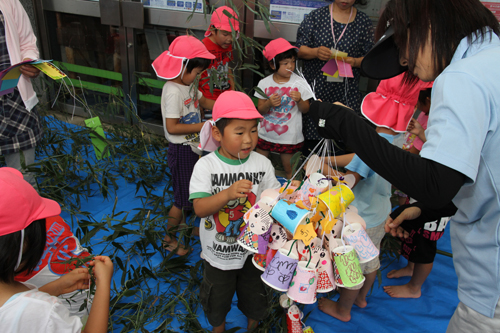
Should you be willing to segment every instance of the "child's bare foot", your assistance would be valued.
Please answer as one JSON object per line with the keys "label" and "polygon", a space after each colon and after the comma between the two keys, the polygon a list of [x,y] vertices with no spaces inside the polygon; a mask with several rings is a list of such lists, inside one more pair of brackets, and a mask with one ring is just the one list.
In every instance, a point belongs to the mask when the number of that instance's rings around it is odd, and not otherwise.
{"label": "child's bare foot", "polygon": [[164,249],[170,252],[173,252],[178,255],[181,256],[185,255],[191,252],[192,248],[185,247],[179,244],[178,240],[167,235],[164,238],[163,243],[162,241]]}
{"label": "child's bare foot", "polygon": [[413,274],[413,268],[408,266],[405,267],[397,270],[392,270],[387,274],[387,278],[398,278],[402,277],[409,276],[411,277]]}
{"label": "child's bare foot", "polygon": [[350,321],[351,317],[350,312],[346,313],[339,308],[338,303],[331,300],[327,298],[319,298],[318,302],[318,306],[321,311],[331,316],[344,322],[346,322]]}
{"label": "child's bare foot", "polygon": [[367,306],[367,302],[365,297],[361,298],[357,297],[354,303],[356,305],[361,308],[365,308]]}
{"label": "child's bare foot", "polygon": [[412,288],[409,284],[404,284],[406,285],[389,286],[385,286],[383,287],[385,292],[390,296],[394,298],[419,298],[421,295],[421,289],[419,288],[416,290]]}

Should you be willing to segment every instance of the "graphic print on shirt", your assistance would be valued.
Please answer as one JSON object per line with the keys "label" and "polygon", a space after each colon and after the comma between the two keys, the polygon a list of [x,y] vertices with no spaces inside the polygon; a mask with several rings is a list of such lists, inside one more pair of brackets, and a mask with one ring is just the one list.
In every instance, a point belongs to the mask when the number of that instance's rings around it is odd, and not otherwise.
{"label": "graphic print on shirt", "polygon": [[46,245],[41,260],[31,274],[21,274],[15,277],[20,281],[27,281],[40,272],[47,265],[51,273],[62,276],[75,268],[75,263],[62,263],[72,258],[78,258],[82,259],[91,255],[81,247],[77,241],[70,228],[60,216],[55,217],[47,218],[46,227],[46,232],[47,236]]}
{"label": "graphic print on shirt", "polygon": [[289,128],[288,125],[284,125],[291,119],[291,110],[296,104],[290,96],[290,91],[298,91],[298,88],[284,87],[269,87],[265,89],[266,96],[270,96],[276,93],[281,97],[281,105],[277,107],[271,107],[269,112],[265,115],[260,126],[264,128],[268,132],[275,131],[279,136],[287,132]]}
{"label": "graphic print on shirt", "polygon": [[[226,90],[230,88],[228,73],[229,71],[229,67],[228,63],[222,64],[224,63],[220,62],[217,68],[209,68],[207,69],[208,77],[209,78],[216,75],[216,80],[214,77],[213,82],[213,88],[221,90],[221,91]],[[211,73],[214,72],[213,74]]]}
{"label": "graphic print on shirt", "polygon": [[[201,118],[199,113],[197,112],[191,112],[179,118],[179,123],[182,124],[196,124],[201,122]],[[194,107],[198,110],[199,102],[199,101],[190,97],[184,101],[184,105],[187,109],[191,103],[194,103]],[[199,140],[199,133],[192,133],[184,136],[185,140],[188,141]]]}

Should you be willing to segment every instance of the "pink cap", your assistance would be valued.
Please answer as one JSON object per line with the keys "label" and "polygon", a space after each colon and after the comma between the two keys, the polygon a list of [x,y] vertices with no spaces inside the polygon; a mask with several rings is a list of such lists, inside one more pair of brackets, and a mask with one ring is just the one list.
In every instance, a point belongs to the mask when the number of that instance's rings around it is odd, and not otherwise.
{"label": "pink cap", "polygon": [[0,236],[10,234],[24,229],[36,220],[59,215],[61,213],[61,209],[58,203],[52,200],[42,198],[30,184],[23,179],[23,174],[14,168],[6,167],[1,167],[0,172]]}
{"label": "pink cap", "polygon": [[208,151],[214,151],[221,144],[212,137],[212,126],[215,126],[215,123],[222,118],[247,119],[261,119],[263,117],[257,110],[251,98],[247,95],[241,92],[235,91],[225,91],[219,96],[215,102],[212,113],[213,121],[205,123],[200,132],[200,143],[199,148]]}
{"label": "pink cap", "polygon": [[179,36],[171,43],[169,50],[165,51],[155,59],[152,65],[158,77],[169,80],[175,78],[180,75],[183,69],[183,61],[186,59],[200,58],[209,59],[215,59],[215,56],[207,50],[204,44],[195,37],[191,36]]}
{"label": "pink cap", "polygon": [[[211,16],[211,19],[209,27],[203,36],[208,37],[212,34],[211,28],[212,26],[219,30],[223,30],[231,32],[234,28],[234,31],[239,32],[239,25],[238,16],[234,10],[227,6],[221,6],[214,11]],[[230,17],[223,11],[227,11],[232,17]]]}
{"label": "pink cap", "polygon": [[277,55],[291,49],[295,49],[298,51],[297,47],[291,45],[288,41],[283,38],[278,38],[274,40],[273,40],[267,44],[263,51],[263,54],[265,58],[269,61],[271,61]]}
{"label": "pink cap", "polygon": [[412,85],[402,84],[404,73],[392,78],[381,81],[375,92],[369,93],[363,100],[361,106],[361,111],[364,116],[373,123],[378,126],[391,129],[396,132],[406,132],[409,123],[414,113],[420,91],[432,87],[432,82],[427,83],[420,80],[416,83]]}

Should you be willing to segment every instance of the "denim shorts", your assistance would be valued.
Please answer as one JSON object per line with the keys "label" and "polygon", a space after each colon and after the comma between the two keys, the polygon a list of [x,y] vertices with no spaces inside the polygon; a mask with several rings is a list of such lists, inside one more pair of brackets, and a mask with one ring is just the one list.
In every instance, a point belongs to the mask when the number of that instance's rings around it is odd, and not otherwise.
{"label": "denim shorts", "polygon": [[235,291],[238,299],[238,307],[247,318],[259,321],[265,319],[269,313],[270,305],[270,294],[261,279],[262,272],[255,267],[252,262],[252,256],[249,256],[241,269],[223,271],[210,265],[208,262],[204,261],[204,267],[203,280],[200,289],[200,302],[202,305],[206,316],[210,324],[215,327],[219,326],[224,323],[227,314],[231,309],[232,301]]}

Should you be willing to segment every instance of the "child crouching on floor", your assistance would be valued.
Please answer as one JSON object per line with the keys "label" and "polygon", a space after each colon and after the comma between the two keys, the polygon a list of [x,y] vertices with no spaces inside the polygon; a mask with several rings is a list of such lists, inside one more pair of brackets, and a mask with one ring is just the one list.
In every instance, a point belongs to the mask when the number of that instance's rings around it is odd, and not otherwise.
{"label": "child crouching on floor", "polygon": [[[158,76],[168,80],[163,87],[161,101],[161,106],[165,137],[169,142],[167,159],[172,179],[174,195],[174,202],[169,214],[167,229],[167,233],[164,239],[164,248],[169,251],[175,251],[179,256],[189,253],[190,249],[179,244],[177,240],[170,232],[174,234],[180,223],[185,224],[185,213],[193,208],[189,198],[189,181],[195,164],[198,160],[201,152],[197,147],[199,143],[199,133],[203,125],[199,106],[208,109],[212,109],[213,101],[205,98],[193,83],[196,79],[210,64],[210,60],[215,58],[198,39],[192,36],[179,36],[173,41],[168,50],[161,54],[152,64]],[[193,234],[198,234],[196,229]]]}
{"label": "child crouching on floor", "polygon": [[[203,281],[200,290],[200,300],[208,320],[213,327],[213,332],[224,332],[226,316],[230,310],[234,292],[238,297],[238,307],[248,319],[248,330],[255,328],[260,320],[265,318],[269,311],[269,302],[267,293],[260,277],[261,273],[252,263],[250,253],[235,243],[244,226],[243,216],[247,210],[253,206],[264,190],[271,188],[279,188],[280,184],[276,179],[273,166],[267,158],[253,151],[257,143],[258,137],[257,129],[258,121],[262,117],[256,109],[250,97],[241,92],[229,91],[221,94],[215,103],[213,111],[213,119],[214,125],[211,129],[211,135],[220,146],[213,152],[203,157],[196,163],[190,183],[190,195],[196,215],[202,218],[202,227],[200,231],[200,237],[204,266]],[[202,147],[205,140],[202,136]]]}

